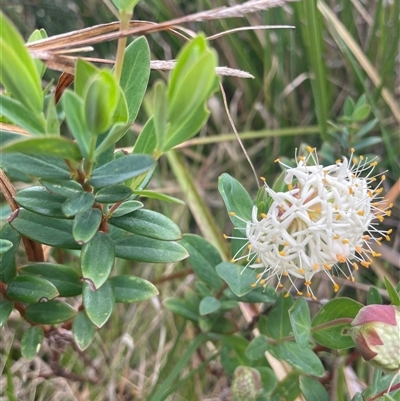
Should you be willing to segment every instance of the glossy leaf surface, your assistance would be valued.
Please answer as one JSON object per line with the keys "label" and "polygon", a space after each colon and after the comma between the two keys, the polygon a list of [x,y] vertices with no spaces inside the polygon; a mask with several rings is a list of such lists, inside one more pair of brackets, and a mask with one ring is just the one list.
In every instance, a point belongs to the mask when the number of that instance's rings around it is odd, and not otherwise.
{"label": "glossy leaf surface", "polygon": [[144,279],[137,277],[125,275],[121,275],[109,278],[114,287],[115,298],[115,302],[121,302],[125,303],[140,302],[147,300],[159,294],[156,287],[151,283]]}
{"label": "glossy leaf surface", "polygon": [[216,266],[216,271],[219,276],[227,283],[232,291],[239,297],[244,295],[253,289],[251,285],[255,283],[257,279],[256,276],[256,272],[252,269],[246,268],[243,266],[228,262],[222,262]]}
{"label": "glossy leaf surface", "polygon": [[113,203],[120,202],[128,198],[132,195],[132,190],[128,187],[124,185],[111,185],[113,186],[108,186],[101,189],[95,194],[96,202],[108,204],[106,203]]}
{"label": "glossy leaf surface", "polygon": [[73,321],[72,327],[72,331],[75,341],[77,345],[81,351],[85,350],[91,343],[96,332],[96,327],[88,317],[84,311],[80,311],[75,317]]}
{"label": "glossy leaf surface", "polygon": [[27,361],[31,361],[36,355],[40,349],[42,343],[44,338],[44,333],[42,327],[38,326],[32,326],[25,331],[22,337],[21,342],[21,354]]}
{"label": "glossy leaf surface", "polygon": [[61,323],[67,321],[71,319],[75,316],[76,312],[70,305],[64,302],[56,300],[35,304],[31,304],[27,306],[26,311],[26,318],[35,323],[42,324],[56,324]]}
{"label": "glossy leaf surface", "polygon": [[62,206],[62,210],[67,217],[71,217],[76,215],[76,214],[84,212],[92,207],[95,201],[95,198],[93,194],[89,192],[82,192],[71,198],[69,198],[64,202]]}
{"label": "glossy leaf surface", "polygon": [[111,282],[107,281],[104,285],[95,291],[93,291],[87,283],[84,283],[83,288],[83,302],[87,315],[96,327],[100,328],[106,323],[110,316],[114,307],[114,291]]}
{"label": "glossy leaf surface", "polygon": [[102,214],[100,210],[91,208],[83,212],[77,214],[74,219],[73,228],[72,233],[74,238],[78,244],[86,243],[91,240],[96,233],[99,227],[102,218]]}

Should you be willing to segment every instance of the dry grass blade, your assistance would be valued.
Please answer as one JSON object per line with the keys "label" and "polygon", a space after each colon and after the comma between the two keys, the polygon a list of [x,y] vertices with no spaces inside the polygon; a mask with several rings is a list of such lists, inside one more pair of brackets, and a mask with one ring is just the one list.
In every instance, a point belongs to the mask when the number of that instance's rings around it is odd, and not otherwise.
{"label": "dry grass blade", "polygon": [[[327,26],[336,42],[340,38],[350,50],[373,83],[376,87],[380,87],[381,81],[379,74],[344,25],[324,2],[320,1],[318,3],[318,8],[328,23]],[[391,93],[387,88],[383,87],[381,92],[382,96],[392,113],[397,122],[400,123],[400,109]]]}

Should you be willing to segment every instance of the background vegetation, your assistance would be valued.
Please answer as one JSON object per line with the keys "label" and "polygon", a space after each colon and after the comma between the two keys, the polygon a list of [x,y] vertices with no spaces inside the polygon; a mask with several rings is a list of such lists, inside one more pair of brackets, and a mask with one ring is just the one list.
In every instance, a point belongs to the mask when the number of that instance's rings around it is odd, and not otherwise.
{"label": "background vegetation", "polygon": [[[393,202],[400,192],[398,156],[400,148],[399,124],[400,120],[399,29],[400,2],[378,0],[372,3],[355,0],[310,1],[289,2],[283,7],[238,18],[188,25],[191,30],[204,32],[207,36],[246,25],[292,25],[296,28],[236,32],[214,40],[212,44],[219,54],[219,65],[249,71],[255,79],[223,78],[230,114],[257,172],[272,182],[280,168],[272,162],[278,157],[292,159],[295,149],[307,144],[321,149],[320,156],[324,163],[349,154],[352,146],[360,153],[378,155],[380,170],[386,170],[385,191]],[[84,354],[67,346],[59,366],[53,365],[45,345],[39,356],[29,363],[23,360],[14,333],[24,331],[25,327],[15,316],[2,331],[0,366],[0,393],[3,399],[42,400],[148,400],[158,400],[159,389],[167,385],[175,389],[167,400],[210,400],[229,399],[229,388],[232,378],[220,365],[224,354],[216,354],[211,342],[188,359],[187,352],[195,342],[198,334],[192,325],[168,311],[162,301],[171,296],[190,296],[196,279],[185,262],[171,265],[145,265],[119,260],[118,273],[130,272],[152,281],[161,294],[148,302],[118,307],[106,326]],[[237,179],[255,196],[257,183],[233,132],[223,105],[221,94],[217,93],[209,103],[211,117],[200,134],[180,148],[178,159],[162,158],[151,188],[186,200],[186,205],[172,205],[164,202],[146,205],[165,214],[178,224],[182,232],[199,233],[221,250],[226,246],[218,233],[232,230],[223,202],[217,190],[218,176],[226,171]],[[20,0],[5,1],[1,7],[27,39],[34,28],[44,28],[49,36],[115,20],[107,1],[93,0],[60,1],[38,0],[27,2]],[[397,286],[399,274],[399,205],[395,204],[391,217],[385,219],[386,229],[394,228],[391,242],[381,248],[382,257],[372,265],[370,270],[359,272],[356,283],[343,281],[339,294],[364,302],[370,284],[383,289],[383,274]],[[144,0],[136,7],[134,18],[159,22],[226,4],[222,0],[176,1]],[[347,400],[356,382],[349,367],[345,363],[330,369],[332,376],[323,379],[337,400]],[[148,36],[153,59],[166,60],[175,58],[183,43],[178,37],[163,32]],[[131,134],[118,145],[123,148],[130,148],[150,113],[152,93],[150,89]],[[231,313],[245,336],[250,336],[251,326],[238,307]],[[322,300],[334,297],[332,289],[322,278],[315,288],[315,295]],[[115,54],[116,44],[111,42],[95,46],[97,55],[110,58]],[[369,104],[363,114],[356,116],[349,111],[349,98]],[[373,380],[365,364],[352,366],[367,383]],[[151,73],[149,89],[154,80],[167,74],[155,71]],[[50,71],[45,76],[45,85],[58,75]],[[3,220],[8,216],[9,211],[4,201],[1,210]],[[327,366],[331,357],[327,355]]]}

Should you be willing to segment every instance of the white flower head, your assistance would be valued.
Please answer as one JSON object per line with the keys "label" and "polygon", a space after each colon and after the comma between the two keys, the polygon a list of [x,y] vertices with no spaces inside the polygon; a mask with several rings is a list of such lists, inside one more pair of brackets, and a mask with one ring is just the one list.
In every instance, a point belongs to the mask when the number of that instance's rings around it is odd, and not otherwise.
{"label": "white flower head", "polygon": [[[257,206],[253,207],[251,221],[246,222],[246,234],[248,253],[244,256],[236,258],[241,251],[234,257],[234,261],[247,258],[247,267],[263,269],[253,286],[261,285],[265,287],[272,279],[277,278],[277,287],[283,287],[282,280],[286,276],[299,295],[302,295],[295,283],[296,278],[303,279],[309,297],[315,298],[311,288],[312,277],[319,272],[325,272],[332,281],[335,292],[340,288],[334,280],[333,273],[340,272],[348,279],[354,281],[352,270],[357,270],[360,265],[369,268],[373,258],[381,255],[371,249],[369,242],[374,241],[380,244],[383,238],[389,239],[390,231],[380,231],[377,226],[390,211],[391,205],[384,207],[381,184],[386,176],[380,174],[380,181],[372,189],[372,183],[377,181],[377,177],[372,175],[377,162],[363,157],[356,158],[351,154],[350,161],[345,158],[328,167],[319,164],[315,148],[308,147],[309,154],[306,158],[301,156],[296,157],[296,167],[289,167],[278,161],[286,168],[284,182],[287,186],[287,192],[275,192],[264,180],[265,190],[272,200],[267,214],[259,213]],[[340,264],[346,264],[346,269],[341,268]]]}

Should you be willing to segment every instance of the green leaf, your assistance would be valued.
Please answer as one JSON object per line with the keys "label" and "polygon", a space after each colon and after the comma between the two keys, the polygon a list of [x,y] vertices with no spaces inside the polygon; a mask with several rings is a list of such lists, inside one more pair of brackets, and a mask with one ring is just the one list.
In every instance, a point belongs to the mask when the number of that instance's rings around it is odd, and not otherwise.
{"label": "green leaf", "polygon": [[[42,39],[47,38],[47,34],[45,30],[43,29],[37,29],[32,32],[32,33],[28,39],[28,43],[30,43],[41,40]],[[43,77],[43,75],[46,69],[46,67],[42,61],[38,59],[33,59],[36,69],[39,75],[39,77]]]}
{"label": "green leaf", "polygon": [[94,170],[93,174],[89,181],[89,184],[98,188],[120,183],[124,181],[137,176],[151,169],[154,165],[154,161],[149,155],[135,154],[131,154],[114,160]]}
{"label": "green leaf", "polygon": [[147,237],[168,241],[179,240],[181,237],[181,233],[179,228],[172,220],[160,213],[145,209],[140,209],[120,217],[113,217],[109,219],[109,223],[115,226],[123,229],[129,232]]}
{"label": "green leaf", "polygon": [[189,254],[188,262],[195,272],[197,277],[209,285],[213,288],[220,289],[223,282],[216,272],[215,266],[222,262],[221,257],[215,247],[202,237],[191,234],[185,234],[182,239],[181,243],[187,250]]}
{"label": "green leaf", "polygon": [[52,283],[56,287],[60,297],[71,297],[79,295],[82,293],[82,282],[79,274],[71,267],[59,264],[49,263],[42,262],[24,266],[18,269],[19,273],[23,276],[28,276],[28,275],[40,277]]}
{"label": "green leaf", "polygon": [[198,312],[194,310],[188,305],[187,301],[184,300],[179,298],[166,298],[163,303],[166,308],[175,314],[180,316],[188,320],[195,322],[197,322],[199,318],[198,313]]}
{"label": "green leaf", "polygon": [[375,127],[379,120],[379,119],[376,118],[368,122],[360,128],[356,134],[352,137],[353,141],[358,141],[367,134]]}
{"label": "green leaf", "polygon": [[154,87],[154,115],[153,120],[156,137],[156,146],[157,150],[162,151],[165,149],[165,145],[167,132],[168,122],[168,105],[167,90],[166,86],[164,82],[160,80],[161,81],[157,81]]}
{"label": "green leaf", "polygon": [[24,358],[28,361],[32,361],[40,349],[44,338],[44,333],[42,327],[38,326],[34,326],[27,329],[24,333],[21,340],[21,353]]}
{"label": "green leaf", "polygon": [[131,200],[133,201],[127,201],[120,205],[116,210],[112,212],[112,216],[115,217],[119,217],[127,214],[139,209],[143,207],[143,203],[139,202],[141,201]]}
{"label": "green leaf", "polygon": [[80,311],[75,317],[73,321],[72,328],[72,332],[76,343],[79,349],[83,351],[89,346],[93,339],[96,332],[96,328],[90,319],[89,319],[84,311]]}
{"label": "green leaf", "polygon": [[321,361],[318,357],[311,349],[305,348],[300,347],[297,343],[291,342],[283,342],[278,344],[271,348],[271,353],[278,359],[282,359],[288,363],[296,369],[304,373],[318,377],[322,377],[324,373],[324,369],[323,365]]}
{"label": "green leaf", "polygon": [[73,318],[76,313],[74,309],[68,304],[57,300],[52,301],[39,303],[37,304],[31,304],[27,306],[26,311],[26,318],[30,321],[39,324],[45,324],[49,325],[61,323],[69,320]]}
{"label": "green leaf", "polygon": [[41,81],[35,65],[27,49],[21,36],[7,17],[2,13],[0,13],[0,24],[1,28],[0,35],[0,53],[2,56],[0,60],[0,79],[6,90],[33,112],[39,112],[42,110],[43,100],[41,85]]}
{"label": "green leaf", "polygon": [[11,216],[10,224],[14,229],[24,236],[38,242],[51,246],[72,249],[79,249],[80,247],[74,239],[72,235],[72,229],[73,221],[42,216],[28,211],[24,209],[19,209]]}
{"label": "green leaf", "polygon": [[350,323],[345,323],[323,328],[318,328],[318,326],[323,325],[328,322],[343,318],[349,318],[353,320],[363,305],[349,298],[338,298],[330,301],[319,310],[312,321],[312,336],[314,340],[323,345],[332,349],[344,349],[353,347],[354,343],[350,335],[346,332],[350,327]]}
{"label": "green leaf", "polygon": [[118,85],[114,77],[110,71],[106,70],[103,70],[89,82],[87,88],[85,88],[84,105],[84,112],[86,124],[93,135],[100,135],[107,131],[110,127],[113,121],[113,115],[118,103],[120,93]]}
{"label": "green leaf", "polygon": [[145,197],[162,201],[169,202],[182,205],[186,205],[184,201],[178,198],[164,194],[155,191],[149,190],[139,190],[135,189],[137,190],[133,190],[133,194],[138,196]]}
{"label": "green leaf", "polygon": [[65,112],[67,125],[71,133],[75,139],[83,156],[87,158],[89,154],[91,135],[86,123],[84,113],[84,104],[82,99],[75,93],[67,89],[63,94],[62,99],[63,108]]}
{"label": "green leaf", "polygon": [[343,108],[344,115],[347,117],[349,117],[353,114],[355,105],[354,101],[349,97],[348,96],[345,100]]}
{"label": "green leaf", "polygon": [[16,202],[22,207],[33,212],[46,216],[54,217],[65,218],[65,216],[62,210],[62,206],[65,201],[65,198],[59,195],[53,194],[49,192],[43,187],[37,186],[33,186],[19,191],[15,197]]}
{"label": "green leaf", "polygon": [[365,104],[364,105],[356,106],[356,107],[351,117],[353,121],[357,122],[365,119],[369,116],[371,109],[371,108],[369,105]]}
{"label": "green leaf", "polygon": [[207,315],[213,313],[217,311],[221,308],[221,302],[217,299],[211,296],[209,296],[202,299],[199,306],[199,312],[201,316]]}
{"label": "green leaf", "polygon": [[111,185],[113,186],[108,186],[101,189],[95,194],[96,202],[108,204],[106,203],[113,203],[120,202],[128,198],[132,195],[132,190],[128,187],[124,185]]}
{"label": "green leaf", "polygon": [[93,289],[98,289],[105,283],[109,276],[114,263],[114,244],[111,238],[106,233],[98,232],[90,241],[82,246],[81,257],[81,269],[85,281],[90,283],[90,287]]}
{"label": "green leaf", "polygon": [[107,321],[111,315],[112,311],[114,307],[114,292],[113,287],[110,281],[106,281],[103,286],[98,289],[93,291],[87,283],[84,283],[82,297],[83,295],[83,302],[87,315],[92,322],[99,328],[103,326]]}
{"label": "green leaf", "polygon": [[289,317],[289,311],[293,304],[293,299],[291,296],[287,297],[283,296],[283,294],[280,294],[272,309],[268,315],[267,322],[268,333],[272,338],[276,339],[280,339],[287,336],[291,333],[291,323]]}
{"label": "green leaf", "polygon": [[79,213],[84,212],[92,207],[95,201],[95,197],[94,197],[93,193],[87,192],[83,192],[78,194],[74,198],[69,198],[64,202],[62,206],[62,210],[66,217],[70,217],[74,216]]}
{"label": "green leaf", "polygon": [[76,94],[79,98],[83,98],[85,93],[85,89],[94,77],[99,74],[100,70],[95,66],[91,63],[78,58],[76,63],[76,67],[74,83],[74,89]]}
{"label": "green leaf", "polygon": [[[54,94],[49,97],[47,106],[46,115],[46,130],[47,134],[54,136],[60,136],[60,122],[58,118],[58,113],[55,101]],[[74,144],[77,148],[79,153],[79,148]]]}
{"label": "green leaf", "polygon": [[246,221],[252,221],[251,217],[253,205],[252,201],[248,193],[240,183],[228,174],[224,173],[219,178],[218,185],[218,189],[223,199],[231,220],[235,227],[242,228],[246,228]]}
{"label": "green leaf", "polygon": [[374,304],[382,304],[382,298],[377,287],[371,286],[370,286],[368,291],[367,298],[367,305]]}
{"label": "green leaf", "polygon": [[261,334],[254,338],[250,343],[246,349],[245,354],[249,359],[254,360],[258,360],[262,358],[265,358],[265,353],[270,347],[267,336]]}
{"label": "green leaf", "polygon": [[306,400],[307,401],[329,401],[330,399],[329,395],[322,384],[317,380],[311,377],[305,376],[300,376],[300,383],[299,381],[301,391]]}
{"label": "green leaf", "polygon": [[258,287],[254,289],[246,294],[240,297],[233,293],[229,287],[224,291],[224,295],[231,299],[239,302],[256,303],[273,303],[277,300],[277,295],[274,288],[268,285],[265,289],[262,287]]}
{"label": "green leaf", "polygon": [[10,315],[13,309],[14,303],[6,300],[0,300],[0,328],[2,328]]}
{"label": "green leaf", "polygon": [[256,281],[256,273],[254,269],[246,268],[243,266],[228,262],[222,262],[216,266],[216,271],[219,276],[227,283],[232,291],[239,297],[244,295],[252,290],[252,286]]}
{"label": "green leaf", "polygon": [[300,394],[299,381],[298,372],[292,372],[276,385],[268,401],[283,401],[281,400],[290,401],[295,401]]}
{"label": "green leaf", "polygon": [[14,301],[29,303],[46,302],[55,298],[59,295],[57,288],[49,281],[41,277],[24,275],[14,277],[8,284],[6,292],[9,298]]}
{"label": "green leaf", "polygon": [[129,130],[129,125],[120,122],[114,124],[109,131],[104,138],[102,136],[102,142],[98,141],[98,143],[93,156],[92,159],[97,161],[100,157],[102,155],[108,150],[115,147],[116,142],[120,140],[125,134]]}
{"label": "green leaf", "polygon": [[[239,330],[238,325],[233,319],[234,318],[228,318],[224,316],[220,316],[214,321],[213,321],[211,326],[209,330],[205,330],[215,333],[225,335],[229,335],[233,334]],[[200,317],[199,322],[200,328],[201,326],[201,320],[205,319],[206,317],[202,316],[204,317]]]}
{"label": "green leaf", "polygon": [[77,243],[81,245],[91,240],[98,230],[102,217],[102,212],[98,208],[94,209],[89,209],[83,212],[78,213],[75,217],[74,220],[72,232],[74,238]]}
{"label": "green leaf", "polygon": [[297,343],[300,347],[305,348],[308,346],[310,339],[311,335],[310,330],[311,324],[310,313],[307,302],[304,298],[300,297],[294,303],[289,310],[289,316],[294,336]]}
{"label": "green leaf", "polygon": [[391,303],[392,304],[396,306],[400,306],[400,294],[399,294],[391,283],[386,276],[384,276],[384,280],[386,288],[388,292]]}
{"label": "green leaf", "polygon": [[[17,100],[11,98],[0,93],[0,114],[27,131],[31,134],[36,135],[44,134],[46,130],[45,120],[42,114],[36,113],[33,112]],[[22,136],[25,138],[27,136]]]}
{"label": "green leaf", "polygon": [[59,180],[66,180],[70,179],[70,172],[64,160],[60,158],[49,156],[37,156],[27,155],[20,153],[6,153],[2,154],[1,161],[2,165],[6,168],[12,168],[21,172],[41,178],[52,180],[52,179]]}
{"label": "green leaf", "polygon": [[0,239],[0,256],[4,254],[8,251],[13,247],[13,243],[10,241],[6,239]]}
{"label": "green leaf", "polygon": [[141,36],[128,45],[125,51],[125,55],[120,80],[120,84],[125,96],[129,112],[129,122],[132,123],[136,118],[146,90],[150,73],[150,52],[146,37]]}
{"label": "green leaf", "polygon": [[140,302],[150,299],[155,296],[159,293],[157,289],[153,284],[146,280],[141,278],[132,276],[123,275],[111,277],[110,280],[114,287],[115,298],[115,302],[127,303]]}
{"label": "green leaf", "polygon": [[136,234],[132,234],[115,241],[115,252],[116,256],[124,259],[133,260],[140,262],[159,263],[167,263],[180,261],[188,257],[188,254],[185,248],[177,242],[169,241],[163,241],[141,236]]}
{"label": "green leaf", "polygon": [[13,229],[9,223],[7,223],[0,229],[0,238],[12,242],[13,247],[6,252],[2,255],[0,255],[0,280],[7,284],[16,274],[16,262],[15,257],[20,241],[20,236],[18,232]]}
{"label": "green leaf", "polygon": [[152,155],[155,149],[157,144],[156,133],[154,123],[154,117],[152,116],[146,123],[142,129],[136,142],[134,146],[133,153],[136,154],[147,154]]}
{"label": "green leaf", "polygon": [[34,138],[30,138],[13,142],[9,142],[2,150],[7,153],[14,152],[20,152],[24,154],[39,155],[46,155],[60,157],[69,160],[80,160],[82,156],[78,146],[73,142],[61,137],[53,137],[45,136],[47,137]]}
{"label": "green leaf", "polygon": [[49,192],[59,195],[64,198],[70,198],[75,196],[84,191],[83,190],[82,186],[77,182],[73,180],[46,180],[42,179],[40,182]]}

